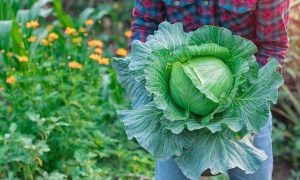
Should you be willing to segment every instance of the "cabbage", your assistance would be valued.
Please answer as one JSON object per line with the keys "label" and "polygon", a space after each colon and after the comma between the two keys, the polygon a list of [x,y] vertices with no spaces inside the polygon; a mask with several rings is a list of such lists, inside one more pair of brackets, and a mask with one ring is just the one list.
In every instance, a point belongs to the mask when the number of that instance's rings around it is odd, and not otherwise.
{"label": "cabbage", "polygon": [[129,139],[135,138],[141,146],[153,155],[156,159],[163,160],[173,158],[185,175],[191,179],[198,179],[205,170],[209,169],[212,174],[223,173],[230,169],[237,167],[248,173],[254,173],[267,157],[263,151],[253,146],[251,141],[254,134],[258,134],[269,119],[270,105],[276,103],[277,99],[278,89],[283,83],[283,78],[277,72],[281,65],[276,60],[271,58],[267,64],[260,69],[259,68],[254,55],[257,51],[256,46],[251,41],[232,34],[229,29],[211,26],[204,26],[193,32],[185,33],[181,23],[171,24],[163,21],[154,35],[149,35],[145,43],[138,41],[133,41],[131,55],[124,58],[115,58],[112,63],[113,67],[117,73],[118,81],[128,94],[131,100],[132,110],[118,110],[119,119],[124,123],[126,132]]}

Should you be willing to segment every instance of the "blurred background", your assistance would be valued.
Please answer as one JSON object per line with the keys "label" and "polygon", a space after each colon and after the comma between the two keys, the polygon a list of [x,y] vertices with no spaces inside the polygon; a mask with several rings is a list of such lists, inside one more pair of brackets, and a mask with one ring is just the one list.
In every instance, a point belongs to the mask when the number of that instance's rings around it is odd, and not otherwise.
{"label": "blurred background", "polygon": [[[113,56],[126,56],[129,39],[131,35],[130,26],[133,1],[101,0],[0,0],[0,132],[0,179],[106,179],[153,179],[155,163],[152,157],[140,147],[134,140],[128,141],[123,127],[117,118],[116,109],[129,108],[129,101],[124,91],[117,83],[116,75],[109,64]],[[273,145],[275,161],[273,179],[277,180],[288,179],[300,179],[300,35],[299,31],[300,23],[300,0],[293,0],[291,4],[291,12],[289,28],[290,46],[283,72],[285,83],[280,89],[278,104],[272,107],[274,116]],[[210,179],[228,179],[226,175],[221,175]]]}

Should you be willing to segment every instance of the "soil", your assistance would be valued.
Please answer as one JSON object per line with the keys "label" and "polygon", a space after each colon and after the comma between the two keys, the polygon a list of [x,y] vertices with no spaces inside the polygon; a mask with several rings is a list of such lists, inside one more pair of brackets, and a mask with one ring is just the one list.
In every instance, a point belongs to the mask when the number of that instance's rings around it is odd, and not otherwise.
{"label": "soil", "polygon": [[[287,162],[276,160],[274,161],[274,166],[273,171],[272,180],[288,180],[291,174],[290,175],[291,165]],[[210,180],[210,178],[208,177],[201,177],[200,180]]]}

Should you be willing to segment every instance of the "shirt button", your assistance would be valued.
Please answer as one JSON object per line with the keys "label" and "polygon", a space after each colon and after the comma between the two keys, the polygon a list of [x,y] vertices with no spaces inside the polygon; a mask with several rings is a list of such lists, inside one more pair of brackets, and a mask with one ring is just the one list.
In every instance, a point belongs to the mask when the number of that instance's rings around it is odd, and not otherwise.
{"label": "shirt button", "polygon": [[207,1],[204,1],[204,5],[207,6],[208,6],[209,2],[210,1],[205,0]]}
{"label": "shirt button", "polygon": [[179,6],[180,2],[178,1],[176,1],[174,2],[175,6]]}

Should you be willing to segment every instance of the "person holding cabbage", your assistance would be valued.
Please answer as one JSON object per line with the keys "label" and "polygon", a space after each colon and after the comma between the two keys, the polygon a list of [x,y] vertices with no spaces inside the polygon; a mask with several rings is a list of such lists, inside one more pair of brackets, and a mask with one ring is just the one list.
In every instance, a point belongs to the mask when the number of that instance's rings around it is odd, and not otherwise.
{"label": "person holding cabbage", "polygon": [[[285,56],[288,45],[287,27],[289,14],[289,0],[219,0],[187,0],[183,1],[177,0],[135,0],[135,6],[133,12],[134,21],[132,23],[132,30],[133,34],[131,38],[131,42],[134,40],[146,41],[148,36],[153,34],[157,29],[159,24],[165,20],[171,23],[181,22],[185,31],[188,32],[193,31],[205,25],[212,25],[229,29],[232,33],[248,39],[255,43],[258,50],[255,56],[260,67],[264,66],[268,61],[268,57],[273,57],[281,63],[284,63]],[[247,174],[239,168],[230,169],[228,173],[231,180],[268,180],[272,179],[273,160],[272,152],[271,131],[272,127],[271,114],[269,120],[260,132],[254,139],[254,146],[265,151],[268,157],[260,166],[258,170],[252,174]],[[172,158],[165,161],[156,161],[155,180],[181,180],[188,179],[181,171]],[[173,65],[173,72],[180,75],[181,64]],[[196,113],[201,114],[201,110],[194,107]],[[179,98],[174,100],[179,103],[185,100]],[[224,70],[224,76],[226,76],[226,70]],[[176,85],[176,79],[173,84]],[[180,70],[175,71],[176,68]]]}

